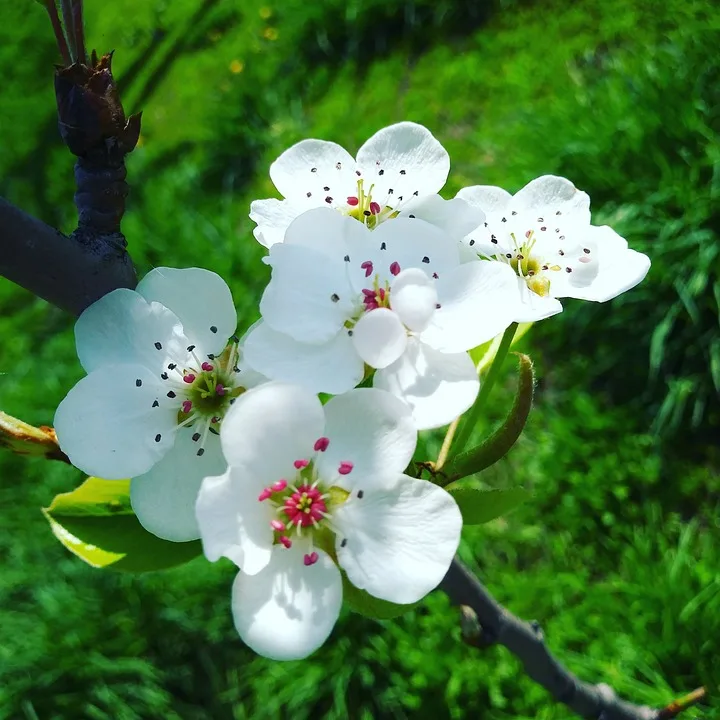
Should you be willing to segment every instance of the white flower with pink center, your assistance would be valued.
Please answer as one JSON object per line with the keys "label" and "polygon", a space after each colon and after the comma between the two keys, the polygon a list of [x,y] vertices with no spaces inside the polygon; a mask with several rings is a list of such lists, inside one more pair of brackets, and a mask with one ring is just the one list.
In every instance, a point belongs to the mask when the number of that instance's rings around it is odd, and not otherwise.
{"label": "white flower with pink center", "polygon": [[107,479],[131,479],[131,499],[134,510],[146,530],[171,541],[185,541],[200,537],[193,506],[203,477],[225,471],[226,464],[220,448],[219,433],[226,412],[239,394],[266,379],[243,365],[237,339],[230,336],[236,331],[237,317],[229,288],[217,274],[198,268],[182,269],[156,268],[141,281],[135,290],[117,289],[87,308],[74,326],[79,359],[88,376],[80,380],[59,405],[54,422],[60,445],[73,464],[88,474]]}
{"label": "white flower with pink center", "polygon": [[485,212],[486,219],[463,240],[465,246],[480,257],[496,260],[509,266],[515,272],[522,302],[521,311],[514,320],[520,322],[532,322],[548,317],[563,310],[558,298],[570,297],[602,302],[608,301],[642,281],[649,270],[651,260],[645,255],[628,248],[628,242],[607,226],[591,226],[590,221],[590,197],[562,177],[546,175],[534,180],[513,196],[501,188],[490,186],[476,186],[465,188],[456,195]]}
{"label": "white flower with pink center", "polygon": [[327,208],[304,212],[288,229],[285,241],[270,248],[271,280],[260,302],[262,321],[249,331],[244,351],[248,364],[275,380],[297,383],[313,391],[340,394],[354,388],[366,375],[366,366],[374,371],[374,387],[387,390],[410,404],[419,430],[448,424],[471,406],[480,387],[475,367],[467,352],[506,329],[519,310],[515,274],[505,265],[483,261],[460,263],[459,243],[434,226],[418,219],[400,218],[372,230]]}
{"label": "white flower with pink center", "polygon": [[270,167],[270,177],[285,200],[269,199],[253,201],[249,217],[258,224],[253,234],[266,248],[283,241],[286,229],[296,217],[311,208],[330,207],[373,228],[388,219],[405,216],[421,218],[440,227],[459,240],[484,220],[482,212],[459,199],[446,201],[437,194],[446,182],[450,166],[448,153],[426,127],[410,122],[403,122],[381,129],[361,147],[355,159],[338,144],[316,139],[303,140],[285,151]]}
{"label": "white flower with pink center", "polygon": [[403,474],[416,446],[416,432],[407,406],[386,392],[362,388],[331,399],[323,408],[317,397],[297,386],[271,382],[244,393],[226,417],[221,432],[221,442],[229,466],[224,475],[204,479],[196,508],[205,555],[214,562],[224,555],[240,567],[232,592],[232,611],[239,636],[256,652],[274,659],[287,660],[307,657],[327,639],[338,617],[342,602],[342,573],[352,584],[380,599],[403,604],[416,602],[437,586],[444,576],[458,547],[462,522],[455,500],[439,486]]}

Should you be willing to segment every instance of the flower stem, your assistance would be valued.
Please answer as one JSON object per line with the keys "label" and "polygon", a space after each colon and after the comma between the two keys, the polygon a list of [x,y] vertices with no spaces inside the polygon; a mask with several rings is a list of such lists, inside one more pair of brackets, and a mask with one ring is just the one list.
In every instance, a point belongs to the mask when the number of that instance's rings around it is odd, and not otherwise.
{"label": "flower stem", "polygon": [[454,456],[463,451],[476,425],[484,405],[499,375],[501,367],[507,355],[519,323],[512,323],[506,330],[503,336],[494,359],[486,376],[474,403],[465,416],[456,438]]}
{"label": "flower stem", "polygon": [[46,0],[44,4],[49,16],[59,50],[63,61],[67,67],[72,63],[67,43],[58,14],[55,0]]}
{"label": "flower stem", "polygon": [[61,10],[63,18],[63,23],[66,33],[71,62],[77,61],[77,48],[75,34],[75,28],[73,16],[73,9],[71,0],[61,0]]}
{"label": "flower stem", "polygon": [[458,416],[450,425],[447,431],[439,454],[434,468],[435,472],[441,470],[447,460],[451,445],[458,427],[460,418]]}

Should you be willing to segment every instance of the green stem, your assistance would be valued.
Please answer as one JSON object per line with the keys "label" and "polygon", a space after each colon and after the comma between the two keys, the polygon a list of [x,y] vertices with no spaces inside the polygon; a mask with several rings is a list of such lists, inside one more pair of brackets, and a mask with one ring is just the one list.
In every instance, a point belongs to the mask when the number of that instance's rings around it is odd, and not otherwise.
{"label": "green stem", "polygon": [[463,451],[475,427],[489,395],[498,377],[503,363],[511,346],[516,331],[519,323],[512,323],[506,330],[503,336],[494,359],[482,384],[476,400],[465,416],[459,431],[456,436],[455,447],[452,455],[454,456]]}

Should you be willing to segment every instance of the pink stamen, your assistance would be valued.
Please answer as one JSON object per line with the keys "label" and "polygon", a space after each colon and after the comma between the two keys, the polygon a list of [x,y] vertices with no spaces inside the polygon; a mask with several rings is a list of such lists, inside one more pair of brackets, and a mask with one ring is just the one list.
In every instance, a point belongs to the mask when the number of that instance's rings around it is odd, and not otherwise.
{"label": "pink stamen", "polygon": [[274,531],[281,532],[285,530],[286,528],[285,524],[278,520],[272,520],[270,524]]}
{"label": "pink stamen", "polygon": [[281,536],[279,539],[285,548],[289,549],[292,545],[292,541],[286,536]]}
{"label": "pink stamen", "polygon": [[376,295],[376,291],[372,289],[363,289],[362,292],[366,299],[372,299],[374,300]]}
{"label": "pink stamen", "polygon": [[390,273],[395,276],[396,276],[400,273],[401,269],[399,263],[395,261],[390,266]]}
{"label": "pink stamen", "polygon": [[531,234],[532,236],[532,232],[533,231],[529,230],[527,232],[526,230],[525,236],[526,238],[530,238]]}
{"label": "pink stamen", "polygon": [[372,275],[373,271],[373,265],[372,261],[367,260],[369,261],[365,261],[361,264],[361,268],[365,270],[365,277],[369,277]]}
{"label": "pink stamen", "polygon": [[204,362],[203,362],[201,366],[204,371],[209,372],[213,370],[214,366],[210,363],[206,361]]}
{"label": "pink stamen", "polygon": [[282,479],[271,485],[271,490],[274,492],[280,492],[286,489],[288,484],[286,479]]}
{"label": "pink stamen", "polygon": [[211,419],[211,423],[218,423],[220,420],[221,419],[217,416],[213,416]]}
{"label": "pink stamen", "polygon": [[215,390],[217,394],[221,396],[225,395],[226,390],[222,384],[217,384]]}
{"label": "pink stamen", "polygon": [[369,206],[370,212],[374,215],[378,214],[381,212],[381,208],[379,204],[377,202],[373,201],[372,201]]}
{"label": "pink stamen", "polygon": [[347,461],[342,461],[339,466],[338,470],[339,474],[343,475],[347,475],[353,470],[354,466],[353,462]]}
{"label": "pink stamen", "polygon": [[357,206],[359,203],[359,199],[356,197],[352,196],[347,198],[347,201],[348,205],[353,206]]}
{"label": "pink stamen", "polygon": [[314,564],[318,561],[319,557],[317,552],[314,551],[310,554],[304,554],[304,566],[310,566]]}
{"label": "pink stamen", "polygon": [[321,492],[318,488],[308,485],[303,485],[298,488],[298,491],[294,493],[285,500],[283,510],[289,521],[289,524],[305,527],[316,524],[323,519],[327,511],[327,507]]}
{"label": "pink stamen", "polygon": [[321,437],[315,442],[314,447],[315,452],[322,452],[326,451],[329,445],[329,438],[325,437]]}
{"label": "pink stamen", "polygon": [[385,289],[381,288],[379,288],[377,294],[379,297],[380,301],[384,301],[385,299],[386,293]]}
{"label": "pink stamen", "polygon": [[271,497],[272,495],[272,490],[269,488],[265,488],[260,494],[258,497],[258,501],[262,502],[263,501]]}
{"label": "pink stamen", "polygon": [[308,466],[309,462],[308,460],[303,459],[299,459],[293,462],[294,466],[294,467],[299,470],[300,470]]}
{"label": "pink stamen", "polygon": [[183,381],[188,384],[191,384],[195,381],[196,377],[194,374],[190,373],[187,374],[183,376]]}
{"label": "pink stamen", "polygon": [[591,258],[586,256],[582,256],[578,258],[578,261],[585,264],[591,262]]}
{"label": "pink stamen", "polygon": [[192,407],[192,401],[188,400],[184,400],[182,404],[182,410],[185,414],[189,413]]}

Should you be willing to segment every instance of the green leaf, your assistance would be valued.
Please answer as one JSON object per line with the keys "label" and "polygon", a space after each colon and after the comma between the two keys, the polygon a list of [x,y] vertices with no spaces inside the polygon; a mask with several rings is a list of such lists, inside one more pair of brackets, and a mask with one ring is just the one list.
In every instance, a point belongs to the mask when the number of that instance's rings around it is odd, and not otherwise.
{"label": "green leaf", "polygon": [[176,543],[163,540],[151,534],[142,527],[130,507],[130,480],[106,480],[90,477],[76,490],[56,496],[50,506],[42,510],[55,536],[65,547],[91,566],[137,573],[167,568],[182,564],[201,554],[202,549],[199,541]]}
{"label": "green leaf", "polygon": [[414,603],[409,605],[402,605],[393,603],[376,598],[368,593],[355,587],[348,579],[344,573],[342,573],[343,587],[343,598],[351,610],[364,616],[375,619],[384,620],[395,618],[415,608],[418,603]]}
{"label": "green leaf", "polygon": [[17,454],[22,455],[41,457],[54,460],[69,461],[63,452],[59,448],[54,430],[48,426],[35,427],[0,411],[0,447],[5,447]]}
{"label": "green leaf", "polygon": [[518,389],[511,409],[504,423],[480,445],[458,455],[450,461],[444,470],[447,477],[452,480],[472,475],[485,469],[504,457],[519,438],[526,424],[532,404],[534,389],[534,373],[532,361],[528,355],[517,353],[519,359],[518,378]]}
{"label": "green leaf", "polygon": [[506,514],[528,500],[531,496],[530,492],[521,487],[506,489],[499,489],[483,490],[475,488],[461,487],[454,487],[450,485],[446,489],[456,501],[460,509],[464,525],[474,525],[483,524]]}

